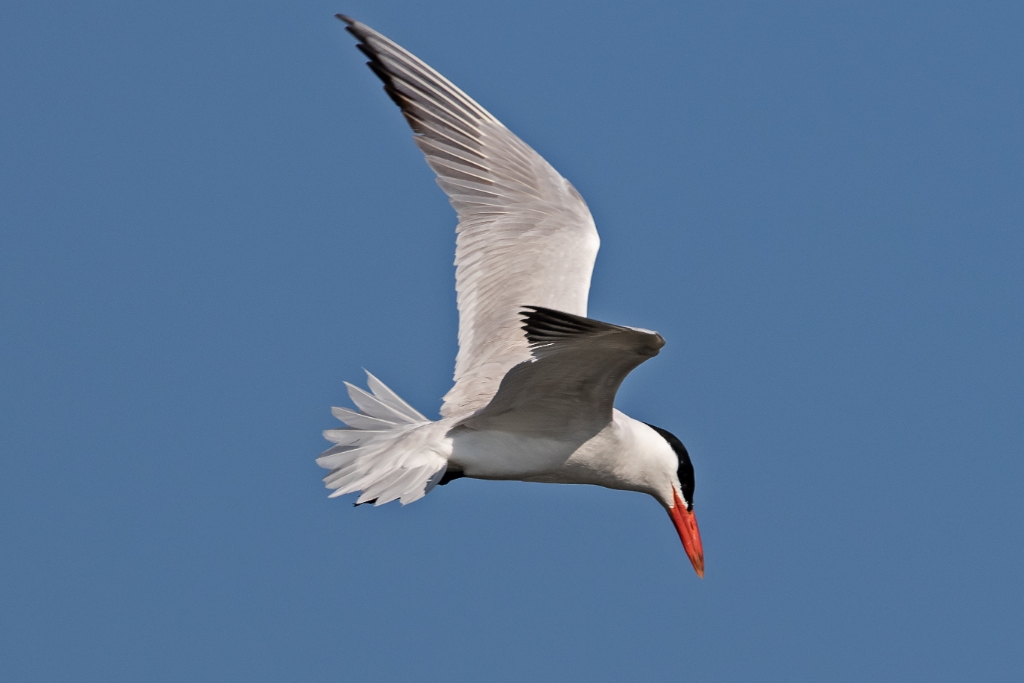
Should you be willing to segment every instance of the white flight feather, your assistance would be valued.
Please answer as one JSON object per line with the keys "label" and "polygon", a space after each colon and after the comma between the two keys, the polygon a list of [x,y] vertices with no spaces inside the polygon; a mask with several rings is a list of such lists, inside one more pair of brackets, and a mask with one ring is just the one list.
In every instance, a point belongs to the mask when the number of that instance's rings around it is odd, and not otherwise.
{"label": "white flight feather", "polygon": [[586,203],[569,183],[537,153],[455,85],[400,46],[362,23],[352,22],[349,29],[369,48],[416,133],[415,139],[457,213],[456,284],[460,320],[458,353],[452,387],[440,412],[447,417],[467,416],[489,403],[507,370],[531,356],[517,314],[523,305],[538,305],[585,316],[591,275],[600,240]]}
{"label": "white flight feather", "polygon": [[398,499],[405,505],[423,496],[436,485],[446,468],[444,428],[427,419],[371,374],[367,372],[367,383],[371,393],[346,383],[350,397],[360,411],[335,407],[331,413],[348,425],[347,429],[325,430],[324,437],[337,444],[322,453],[317,460],[318,465],[332,471],[323,479],[327,488],[334,489],[330,498],[361,491],[357,504],[375,500],[378,505]]}

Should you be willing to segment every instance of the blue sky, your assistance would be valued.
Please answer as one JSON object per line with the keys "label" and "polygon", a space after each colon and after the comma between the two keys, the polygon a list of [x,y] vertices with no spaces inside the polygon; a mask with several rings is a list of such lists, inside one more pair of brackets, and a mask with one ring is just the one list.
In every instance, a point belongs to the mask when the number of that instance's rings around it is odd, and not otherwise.
{"label": "blue sky", "polygon": [[[12,4],[0,32],[0,678],[21,681],[637,680],[792,681],[1020,680],[1024,673],[1024,518],[1019,497],[1024,471],[1024,191],[1024,5],[1009,3],[368,2],[180,2],[175,5],[113,1]],[[368,368],[429,416],[450,385],[456,334],[452,259],[455,218],[399,115],[332,14],[346,12],[392,37],[448,76],[551,161],[586,197],[603,238],[591,294],[591,316],[660,331],[669,344],[626,381],[617,406],[679,435],[693,456],[708,578],[697,580],[664,512],[649,497],[594,488],[458,481],[407,507],[358,508],[326,497],[314,459],[345,388]]]}

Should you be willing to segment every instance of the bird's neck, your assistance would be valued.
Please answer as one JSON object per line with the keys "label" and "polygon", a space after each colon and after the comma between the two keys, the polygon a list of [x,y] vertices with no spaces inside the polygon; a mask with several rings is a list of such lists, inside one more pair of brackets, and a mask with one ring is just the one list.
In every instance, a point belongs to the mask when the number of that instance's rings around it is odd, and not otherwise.
{"label": "bird's neck", "polygon": [[671,475],[675,468],[674,457],[668,444],[649,426],[616,410],[608,426],[578,449],[561,468],[546,475],[531,478],[531,480],[564,483],[594,484],[609,488],[647,493],[655,497],[664,505],[669,506],[672,500]]}

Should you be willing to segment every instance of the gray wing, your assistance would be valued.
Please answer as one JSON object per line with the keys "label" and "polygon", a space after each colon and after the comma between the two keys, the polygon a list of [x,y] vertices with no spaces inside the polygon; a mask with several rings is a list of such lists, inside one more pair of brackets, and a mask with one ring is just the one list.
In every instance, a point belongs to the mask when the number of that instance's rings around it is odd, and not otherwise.
{"label": "gray wing", "polygon": [[625,377],[644,361],[658,354],[665,342],[659,334],[650,331],[614,325],[554,310],[530,306],[523,312],[523,326],[533,354],[533,359],[518,364],[505,375],[495,396],[483,410],[461,422],[459,426],[471,429],[489,429],[541,436],[563,437],[567,434],[595,434],[611,421],[615,395]]}
{"label": "gray wing", "polygon": [[415,56],[366,25],[339,15],[360,42],[359,47],[370,59],[369,66],[385,83],[384,89],[398,105],[415,134],[415,139],[458,215],[456,257],[456,289],[460,317],[459,348],[452,387],[440,412],[445,416],[468,415],[489,403],[507,371],[532,356],[520,326],[519,312],[524,305],[538,305],[585,316],[592,271],[600,240],[585,201],[545,160],[463,92]]}

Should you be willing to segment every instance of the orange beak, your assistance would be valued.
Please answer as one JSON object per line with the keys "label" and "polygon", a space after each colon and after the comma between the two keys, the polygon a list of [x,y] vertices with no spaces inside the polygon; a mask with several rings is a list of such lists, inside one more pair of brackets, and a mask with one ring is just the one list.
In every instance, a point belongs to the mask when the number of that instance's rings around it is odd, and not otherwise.
{"label": "orange beak", "polygon": [[694,514],[691,510],[687,510],[686,504],[682,501],[678,492],[674,491],[674,506],[668,510],[669,514],[683,544],[685,550],[699,578],[704,578],[704,561],[702,544],[696,519]]}

